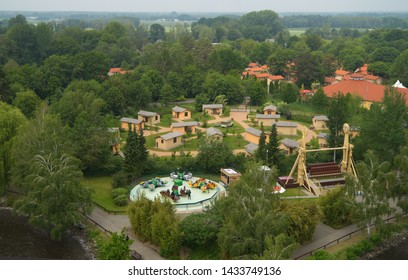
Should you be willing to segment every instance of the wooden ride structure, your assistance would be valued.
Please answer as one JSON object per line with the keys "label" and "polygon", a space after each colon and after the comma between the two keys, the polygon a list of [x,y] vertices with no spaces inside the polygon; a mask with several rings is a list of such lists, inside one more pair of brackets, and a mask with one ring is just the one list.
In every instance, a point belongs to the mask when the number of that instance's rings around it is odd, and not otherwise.
{"label": "wooden ride structure", "polygon": [[[285,177],[286,181],[281,183],[285,186],[290,185],[295,186],[293,185],[301,186],[318,196],[323,195],[323,187],[326,186],[343,185],[345,182],[344,174],[347,174],[356,176],[356,173],[352,156],[353,146],[350,142],[350,127],[346,122],[343,126],[344,142],[342,147],[316,149],[306,150],[304,135],[301,140],[297,158],[288,177]],[[336,150],[343,150],[343,156],[340,165],[335,162],[310,164],[309,166],[306,166],[306,155],[311,152],[330,151],[334,151]],[[293,182],[292,175],[297,168],[297,178],[296,182]]]}

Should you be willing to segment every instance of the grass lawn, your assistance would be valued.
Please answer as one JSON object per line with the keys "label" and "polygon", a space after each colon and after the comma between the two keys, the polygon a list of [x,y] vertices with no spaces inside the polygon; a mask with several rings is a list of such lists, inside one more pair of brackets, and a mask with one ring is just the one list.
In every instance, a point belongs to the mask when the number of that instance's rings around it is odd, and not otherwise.
{"label": "grass lawn", "polygon": [[172,151],[178,151],[182,150],[185,151],[189,151],[198,150],[198,145],[199,147],[200,140],[196,138],[195,138],[188,140],[186,139],[183,145],[180,146],[176,148],[169,150]]}
{"label": "grass lawn", "polygon": [[93,190],[91,200],[97,204],[110,211],[126,211],[127,206],[120,207],[115,205],[111,197],[111,190],[112,192],[111,182],[112,178],[108,176],[101,177],[87,177],[82,179],[81,182],[84,186],[88,187]]}
{"label": "grass lawn", "polygon": [[288,29],[290,36],[296,36],[300,37],[303,33],[305,33],[308,28],[290,28]]}
{"label": "grass lawn", "polygon": [[243,139],[244,138],[240,135],[236,136],[228,135],[223,138],[223,142],[227,144],[232,150],[239,149],[244,149],[244,148],[249,142]]}
{"label": "grass lawn", "polygon": [[302,190],[300,187],[298,188],[289,188],[285,189],[285,192],[281,194],[282,197],[286,197],[301,196],[306,196],[306,195]]}
{"label": "grass lawn", "polygon": [[160,119],[160,123],[157,125],[164,127],[170,127],[170,126],[172,122],[177,122],[173,120],[172,119],[172,114],[163,114],[165,115],[161,115]]}
{"label": "grass lawn", "polygon": [[156,137],[169,133],[170,132],[161,132],[163,133],[153,134],[155,135],[150,135],[145,137],[146,141],[146,146],[148,149],[155,148],[155,141]]}
{"label": "grass lawn", "polygon": [[240,134],[244,132],[245,132],[245,130],[238,122],[234,121],[233,122],[233,126],[231,127],[224,128],[220,126],[216,127],[215,124],[212,124],[207,127],[215,127],[219,129],[223,134]]}

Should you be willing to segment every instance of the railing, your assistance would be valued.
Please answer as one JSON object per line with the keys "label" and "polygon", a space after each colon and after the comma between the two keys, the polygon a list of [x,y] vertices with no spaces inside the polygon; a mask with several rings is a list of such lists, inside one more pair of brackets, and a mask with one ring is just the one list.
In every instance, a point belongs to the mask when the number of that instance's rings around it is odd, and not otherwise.
{"label": "railing", "polygon": [[[323,250],[334,244],[336,244],[340,243],[341,240],[347,238],[351,238],[353,234],[354,234],[361,231],[363,229],[365,229],[365,227],[363,227],[358,229],[340,237],[328,243],[310,251],[294,258],[296,260],[300,259],[306,256],[312,256],[313,253],[319,250],[323,249]],[[389,222],[389,221],[397,218],[397,216],[392,216],[394,217],[390,217],[384,220],[385,222]],[[400,216],[406,216],[408,213],[405,213]],[[370,227],[374,227],[375,225],[376,224],[371,224]]]}

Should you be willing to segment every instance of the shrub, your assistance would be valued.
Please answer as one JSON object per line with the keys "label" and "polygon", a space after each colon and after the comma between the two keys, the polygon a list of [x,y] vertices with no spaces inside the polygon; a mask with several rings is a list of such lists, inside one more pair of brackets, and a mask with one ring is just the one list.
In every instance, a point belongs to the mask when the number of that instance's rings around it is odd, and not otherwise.
{"label": "shrub", "polygon": [[119,206],[123,206],[127,205],[128,201],[128,199],[127,195],[124,195],[122,194],[118,196],[113,199],[113,200],[115,204],[115,205]]}
{"label": "shrub", "polygon": [[113,189],[111,194],[115,205],[119,206],[123,206],[127,205],[128,201],[128,195],[129,193],[127,189],[123,188],[115,188],[117,189]]}
{"label": "shrub", "polygon": [[322,222],[334,228],[340,228],[345,226],[351,224],[353,220],[352,217],[352,211],[350,207],[347,207],[347,203],[344,195],[341,188],[337,188],[328,192],[327,194],[321,197],[320,204],[322,211],[323,215]]}
{"label": "shrub", "polygon": [[312,260],[332,260],[336,258],[333,255],[326,251],[320,250],[318,250],[314,252],[312,256],[307,259]]}
{"label": "shrub", "polygon": [[183,240],[184,244],[192,248],[205,246],[217,241],[217,235],[222,225],[222,221],[221,217],[213,215],[206,213],[197,214],[191,215],[181,221],[180,228],[183,233]]}
{"label": "shrub", "polygon": [[117,172],[119,173],[115,173],[112,177],[112,188],[121,188],[126,187],[128,183],[128,179],[125,173],[123,172]]}
{"label": "shrub", "polygon": [[115,198],[121,195],[128,195],[129,193],[129,191],[127,189],[123,188],[115,188],[117,189],[113,189],[111,193],[113,199],[114,198]]}

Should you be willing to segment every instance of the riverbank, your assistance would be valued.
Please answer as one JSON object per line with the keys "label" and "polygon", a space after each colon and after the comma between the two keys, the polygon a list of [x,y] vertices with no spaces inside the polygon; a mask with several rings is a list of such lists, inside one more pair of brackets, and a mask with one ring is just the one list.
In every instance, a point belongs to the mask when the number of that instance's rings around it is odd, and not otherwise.
{"label": "riverbank", "polygon": [[362,257],[361,256],[361,260],[369,260],[378,259],[378,257],[382,254],[399,246],[404,243],[408,242],[408,229],[405,230],[399,233],[397,233],[382,244],[378,246],[372,251],[366,254]]}
{"label": "riverbank", "polygon": [[97,254],[97,250],[95,242],[89,238],[86,229],[81,227],[76,227],[66,232],[60,241],[51,240],[49,233],[41,229],[30,224],[27,217],[23,215],[17,215],[12,208],[4,205],[3,200],[0,205],[0,259],[58,259],[69,260],[73,259],[82,260],[91,260],[96,259]]}

